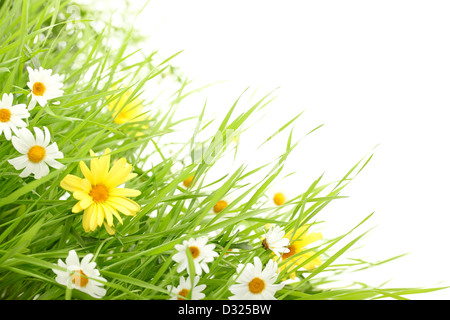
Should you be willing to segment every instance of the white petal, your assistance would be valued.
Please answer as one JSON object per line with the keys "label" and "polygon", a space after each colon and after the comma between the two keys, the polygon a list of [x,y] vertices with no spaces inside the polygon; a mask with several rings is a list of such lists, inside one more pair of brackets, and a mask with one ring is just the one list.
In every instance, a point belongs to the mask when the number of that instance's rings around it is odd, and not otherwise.
{"label": "white petal", "polygon": [[44,158],[44,162],[48,164],[50,166],[56,169],[60,169],[64,167],[64,165],[59,162],[55,160],[50,158],[46,158],[45,160]]}
{"label": "white petal", "polygon": [[[201,275],[202,273],[202,267],[198,262],[194,261],[195,273]],[[208,273],[207,271],[206,273]]]}
{"label": "white petal", "polygon": [[[32,167],[32,172],[34,173],[34,177],[35,179],[39,179],[43,176],[42,173],[42,169],[39,163],[35,164],[36,163],[31,163],[28,165]],[[48,170],[48,167],[47,168]]]}
{"label": "white petal", "polygon": [[19,175],[19,177],[20,177],[24,178],[29,176],[31,173],[33,169],[33,165],[30,163],[28,163],[25,168]]}
{"label": "white petal", "polygon": [[2,108],[6,108],[6,106],[5,102],[7,98],[7,93],[4,93],[2,96],[1,100],[0,101],[0,105]]}
{"label": "white petal", "polygon": [[51,144],[46,147],[46,152],[48,155],[52,154],[55,156],[52,158],[59,158],[56,156],[59,152],[59,150],[57,145],[55,142]]}
{"label": "white petal", "polygon": [[34,127],[35,135],[36,145],[45,147],[44,146],[43,141],[44,143],[44,135],[43,131],[39,128],[38,127]]}
{"label": "white petal", "polygon": [[48,128],[44,126],[43,129],[44,127],[44,134],[45,132],[44,139],[44,146],[48,146],[50,142],[51,138],[50,132],[49,132]]}
{"label": "white petal", "polygon": [[[27,125],[23,120],[16,116],[12,116],[10,120],[11,123],[16,127],[26,127]],[[12,127],[11,128],[12,130]]]}
{"label": "white petal", "polygon": [[30,67],[28,65],[27,70],[29,74],[30,79],[30,81],[33,74],[34,76],[34,70]]}
{"label": "white petal", "polygon": [[[23,141],[23,140],[15,136],[13,136],[11,141],[15,149],[19,152],[23,154],[27,154],[28,153],[31,146]],[[18,135],[20,135],[20,129],[17,134]]]}
{"label": "white petal", "polygon": [[198,277],[200,276],[195,276],[194,279],[194,283],[193,281],[194,288],[198,283],[200,278]]}
{"label": "white petal", "polygon": [[245,268],[244,269],[237,280],[238,282],[243,283],[248,283],[256,276],[254,272],[254,268],[253,270],[250,270],[250,266],[252,266],[251,264],[247,264],[247,267]]}
{"label": "white petal", "polygon": [[88,254],[83,258],[81,262],[81,266],[82,268],[87,267],[88,267],[89,264],[91,259],[93,258],[93,254],[91,253]]}
{"label": "white petal", "polygon": [[12,94],[8,94],[4,93],[2,99],[2,103],[3,107],[8,109],[11,108],[11,107],[13,103],[13,96]]}
{"label": "white petal", "polygon": [[180,251],[184,249],[182,248],[186,248],[184,246],[180,244],[177,244],[174,246],[177,251]]}
{"label": "white petal", "polygon": [[8,160],[8,162],[12,165],[13,165],[16,170],[20,170],[24,168],[28,163],[29,161],[27,156],[25,155],[23,155],[16,158]]}
{"label": "white petal", "polygon": [[26,104],[17,104],[13,106],[12,105],[11,109],[14,114],[20,113],[24,112],[22,113],[28,113],[27,106]]}
{"label": "white petal", "polygon": [[[198,245],[203,246],[207,243],[208,239],[208,237],[201,237],[197,239],[197,241]],[[213,245],[212,243],[213,248],[215,247],[214,243]]]}
{"label": "white petal", "polygon": [[26,128],[21,128],[18,133],[18,137],[29,147],[28,149],[37,144],[34,137],[30,130]]}
{"label": "white petal", "polygon": [[66,264],[71,266],[75,266],[79,267],[80,265],[78,256],[75,250],[70,250],[66,259]]}
{"label": "white petal", "polygon": [[[186,287],[186,283],[187,283],[184,277],[180,277],[179,286],[182,287]],[[188,281],[190,285],[190,280],[188,280]]]}
{"label": "white petal", "polygon": [[29,105],[28,106],[28,110],[32,110],[36,105],[37,101],[34,97],[34,95],[31,100]]}
{"label": "white petal", "polygon": [[69,284],[70,286],[71,281],[69,281],[69,277],[66,275],[58,275],[55,279],[56,282],[62,285],[68,286]]}
{"label": "white petal", "polygon": [[248,284],[234,284],[229,287],[229,291],[234,294],[237,295],[242,295],[249,291],[248,286]]}
{"label": "white petal", "polygon": [[7,140],[11,140],[12,135],[11,134],[11,130],[9,126],[4,126],[3,128],[3,132],[5,137]]}
{"label": "white petal", "polygon": [[266,290],[263,290],[260,294],[262,299],[267,300],[275,300],[275,297]]}
{"label": "white petal", "polygon": [[103,288],[98,286],[94,286],[89,294],[95,298],[100,298],[104,297],[106,293],[106,289]]}
{"label": "white petal", "polygon": [[181,262],[177,268],[177,272],[180,272],[187,268],[187,260],[186,262],[185,260]]}
{"label": "white petal", "polygon": [[43,161],[42,160],[39,164],[40,177],[38,178],[36,179],[38,179],[45,176],[49,174],[49,168],[47,164]]}
{"label": "white petal", "polygon": [[175,262],[179,262],[183,260],[184,258],[185,260],[185,254],[184,256],[182,252],[178,252],[172,256],[172,258]]}
{"label": "white petal", "polygon": [[43,96],[35,96],[36,101],[38,102],[40,106],[44,107],[47,103],[47,99]]}
{"label": "white petal", "polygon": [[65,271],[57,269],[52,269],[52,270],[57,276],[61,277],[65,277],[66,276],[67,278],[67,271],[63,270]]}
{"label": "white petal", "polygon": [[[260,272],[262,271],[262,263],[259,257],[254,257],[254,264],[256,271],[257,269],[259,273]],[[272,261],[271,259],[270,261]]]}

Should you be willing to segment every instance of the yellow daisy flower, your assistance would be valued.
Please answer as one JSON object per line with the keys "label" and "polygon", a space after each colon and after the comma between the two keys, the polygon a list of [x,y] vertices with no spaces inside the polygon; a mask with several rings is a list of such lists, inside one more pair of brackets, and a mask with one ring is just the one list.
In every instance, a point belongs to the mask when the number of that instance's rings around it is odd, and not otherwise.
{"label": "yellow daisy flower", "polygon": [[[239,206],[239,204],[235,202],[238,196],[238,195],[233,193],[233,191],[231,191],[231,192],[223,196],[219,201],[215,203],[212,209],[212,214],[217,215],[220,213],[222,217],[225,217],[223,212],[226,208],[231,209],[231,208],[232,207],[228,208],[229,207],[232,203],[234,208],[240,207]],[[233,215],[235,214],[231,212],[230,212],[224,214],[228,216]]]}
{"label": "yellow daisy flower", "polygon": [[128,100],[133,92],[133,90],[129,89],[117,99],[115,99],[107,105],[108,110],[112,112],[114,118],[114,122],[118,124],[122,124],[128,122],[137,122],[151,119],[144,114],[143,113],[143,100],[137,98],[133,98],[130,102]]}
{"label": "yellow daisy flower", "polygon": [[[275,257],[274,259],[277,260],[281,259],[283,263],[280,267],[280,272],[285,268],[291,279],[295,279],[296,275],[295,273],[299,266],[316,253],[312,251],[308,251],[302,254],[297,254],[305,250],[305,247],[314,242],[322,239],[323,238],[322,234],[317,232],[308,234],[308,225],[301,226],[294,234],[292,230],[283,237],[289,239],[290,243],[288,247],[289,251],[282,254],[280,258]],[[311,270],[322,264],[320,255],[302,266],[305,270]]]}
{"label": "yellow daisy flower", "polygon": [[133,197],[138,196],[142,193],[138,190],[126,188],[119,188],[118,186],[135,177],[137,173],[131,173],[133,167],[127,163],[125,158],[118,159],[110,169],[110,149],[107,148],[103,156],[97,158],[93,151],[90,151],[92,158],[90,162],[90,170],[82,160],[79,165],[85,179],[69,174],[61,181],[60,186],[67,191],[72,192],[75,199],[79,200],[72,209],[72,212],[78,213],[84,210],[82,222],[84,230],[87,232],[94,231],[103,224],[106,230],[110,234],[115,234],[113,219],[114,215],[121,224],[123,224],[122,219],[118,212],[131,216],[136,214],[140,209],[140,205],[126,197]]}

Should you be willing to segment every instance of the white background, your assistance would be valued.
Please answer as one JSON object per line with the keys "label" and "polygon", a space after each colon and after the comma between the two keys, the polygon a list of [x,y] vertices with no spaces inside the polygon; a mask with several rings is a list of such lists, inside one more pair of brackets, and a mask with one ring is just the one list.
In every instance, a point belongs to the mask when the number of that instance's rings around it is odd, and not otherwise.
{"label": "white background", "polygon": [[[367,259],[374,262],[407,252],[411,254],[396,261],[349,277],[376,286],[390,279],[389,287],[431,287],[449,284],[450,259],[449,254],[449,171],[450,43],[450,1],[271,1],[151,0],[135,26],[147,32],[150,46],[159,49],[161,55],[168,56],[180,50],[185,50],[172,61],[198,86],[222,80],[226,82],[209,88],[200,94],[197,101],[183,107],[186,113],[198,113],[207,97],[208,112],[213,115],[225,112],[248,85],[260,96],[278,87],[275,100],[266,109],[268,116],[253,126],[250,133],[242,135],[242,144],[271,133],[300,111],[305,111],[294,128],[297,139],[318,125],[325,125],[301,142],[289,162],[286,173],[296,172],[283,187],[299,194],[324,171],[324,183],[339,178],[360,159],[373,151],[374,157],[368,166],[343,192],[350,197],[327,208],[322,217],[327,224],[322,231],[325,237],[342,234],[373,211],[374,215],[367,223],[369,227],[377,226],[364,240],[360,249],[351,253],[351,257]],[[281,143],[265,153],[253,153],[244,157],[250,162],[271,158],[283,151],[285,135]],[[450,299],[450,289],[411,298],[432,299]]]}

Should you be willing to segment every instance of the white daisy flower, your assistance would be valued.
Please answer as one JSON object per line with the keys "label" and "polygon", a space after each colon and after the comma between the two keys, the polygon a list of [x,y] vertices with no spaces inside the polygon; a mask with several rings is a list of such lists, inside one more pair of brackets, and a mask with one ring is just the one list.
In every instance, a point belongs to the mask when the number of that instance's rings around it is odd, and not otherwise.
{"label": "white daisy flower", "polygon": [[263,271],[262,267],[262,263],[259,257],[254,257],[254,264],[249,263],[244,266],[243,264],[239,264],[237,270],[238,276],[236,280],[237,284],[232,285],[229,289],[233,295],[229,297],[229,300],[275,300],[274,293],[284,287],[284,283],[274,284],[278,277],[277,270],[278,267],[276,262],[270,259]]}
{"label": "white daisy flower", "polygon": [[[241,200],[240,200],[236,202],[237,197],[238,197],[236,193],[232,193],[235,191],[231,191],[231,192],[222,197],[219,201],[216,202],[212,208],[211,207],[210,213],[214,218],[215,220],[217,216],[218,216],[222,218],[229,218],[234,216],[237,214],[236,209],[240,206]],[[222,221],[222,219],[218,219],[217,221]]]}
{"label": "white daisy flower", "polygon": [[215,214],[217,214],[221,212],[226,208],[229,206],[232,201],[230,197],[231,196],[225,196],[220,200],[213,206],[212,211]]}
{"label": "white daisy flower", "polygon": [[191,291],[191,300],[201,300],[206,296],[202,292],[207,286],[203,284],[198,286],[197,285],[199,281],[199,277],[195,276],[193,284],[193,287],[191,287],[191,280],[189,276],[185,281],[185,277],[180,277],[179,286],[175,287],[171,286],[172,285],[167,286],[167,290],[172,294],[170,300],[186,300],[179,296],[186,298]]}
{"label": "white daisy flower", "polygon": [[218,256],[217,252],[213,251],[215,247],[215,244],[206,244],[208,241],[208,237],[201,237],[196,239],[192,238],[188,240],[183,241],[183,244],[179,244],[175,245],[175,248],[178,252],[173,256],[173,260],[179,263],[177,270],[178,273],[188,268],[188,261],[187,250],[189,250],[192,256],[194,262],[195,270],[195,274],[201,275],[202,271],[209,272],[209,268],[207,263],[212,262],[214,258]]}
{"label": "white daisy flower", "polygon": [[29,74],[29,81],[27,84],[31,91],[30,95],[32,96],[30,105],[29,106],[29,110],[32,110],[35,106],[37,102],[41,106],[45,106],[49,100],[59,97],[63,95],[63,90],[60,89],[63,85],[61,78],[58,74],[52,75],[52,69],[44,69],[41,67],[38,69],[34,69],[27,67]]}
{"label": "white daisy flower", "polygon": [[0,135],[4,133],[6,139],[11,140],[12,135],[11,131],[17,134],[18,128],[22,127],[26,127],[27,125],[22,119],[28,118],[30,115],[25,104],[13,105],[13,95],[4,93],[0,102]]}
{"label": "white daisy flower", "polygon": [[55,281],[60,284],[64,285],[71,289],[75,288],[90,295],[95,298],[102,298],[106,293],[106,289],[103,288],[104,284],[107,280],[100,276],[99,272],[96,268],[96,263],[91,261],[93,254],[87,254],[80,262],[77,254],[75,250],[70,250],[68,256],[64,262],[60,259],[58,259],[58,266],[65,270],[56,269],[52,269],[56,275]]}
{"label": "white daisy flower", "polygon": [[287,253],[290,251],[288,247],[289,245],[289,238],[284,238],[285,232],[280,226],[275,226],[271,225],[267,233],[266,232],[264,240],[262,242],[262,246],[267,250],[272,250],[278,257],[280,254]]}
{"label": "white daisy flower", "polygon": [[44,133],[41,129],[34,127],[36,138],[33,135],[30,130],[26,128],[22,128],[18,130],[17,135],[12,137],[12,143],[16,150],[23,155],[7,161],[17,170],[25,169],[18,175],[23,178],[28,176],[33,172],[35,179],[39,179],[49,173],[48,165],[58,170],[64,166],[54,159],[64,158],[63,153],[59,151],[57,144],[55,142],[49,145],[51,137],[48,129],[44,126]]}
{"label": "white daisy flower", "polygon": [[276,205],[274,206],[279,206],[284,205],[288,198],[288,196],[285,190],[281,188],[272,188],[269,192],[268,194],[269,198],[269,202],[270,206]]}

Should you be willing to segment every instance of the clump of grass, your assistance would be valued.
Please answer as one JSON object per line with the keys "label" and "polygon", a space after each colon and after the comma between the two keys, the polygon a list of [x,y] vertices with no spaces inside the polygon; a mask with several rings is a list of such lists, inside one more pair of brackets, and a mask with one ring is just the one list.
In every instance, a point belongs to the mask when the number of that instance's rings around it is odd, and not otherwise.
{"label": "clump of grass", "polygon": [[[213,181],[208,180],[208,174],[220,159],[233,148],[235,132],[245,132],[246,124],[252,116],[270,106],[273,92],[257,98],[246,107],[244,112],[236,114],[236,107],[242,103],[239,97],[215,130],[216,134],[201,141],[201,133],[215,125],[212,121],[205,121],[203,112],[193,119],[179,119],[175,117],[178,106],[193,92],[170,64],[171,57],[160,59],[155,52],[145,53],[135,49],[141,40],[134,30],[120,29],[109,20],[99,30],[95,12],[78,5],[80,15],[74,21],[70,1],[20,1],[4,0],[0,7],[0,87],[2,93],[13,93],[17,103],[30,104],[26,67],[50,69],[63,76],[64,95],[57,99],[58,103],[35,107],[30,113],[28,128],[47,126],[65,157],[59,161],[66,166],[37,180],[32,177],[21,178],[8,161],[18,155],[11,142],[0,135],[0,298],[5,299],[92,299],[89,295],[78,290],[72,290],[56,282],[53,270],[58,259],[65,259],[70,250],[76,250],[81,257],[91,253],[105,282],[106,294],[102,299],[169,299],[168,285],[177,286],[180,276],[193,276],[193,257],[189,255],[189,267],[180,274],[172,257],[176,253],[175,246],[191,238],[208,236],[218,255],[209,265],[209,272],[200,277],[206,299],[222,300],[230,297],[229,287],[234,284],[238,265],[252,262],[254,257],[259,257],[264,265],[274,256],[260,244],[269,224],[278,225],[287,230],[297,230],[307,225],[312,229],[320,222],[320,213],[332,202],[343,198],[342,191],[370,161],[371,155],[358,162],[338,181],[324,183],[322,176],[313,181],[307,190],[290,198],[281,206],[265,205],[269,188],[281,176],[287,157],[298,144],[289,133],[284,154],[255,169],[242,165]],[[103,227],[89,233],[82,229],[82,213],[73,213],[72,208],[78,202],[59,185],[67,174],[82,176],[78,163],[91,160],[90,149],[99,154],[111,148],[111,159],[125,158],[138,176],[125,184],[127,188],[140,190],[141,194],[134,199],[142,208],[136,215],[124,217],[123,225],[117,224],[116,232],[112,236]],[[366,268],[370,265],[362,260],[344,264],[336,262],[366,234],[359,229],[370,218],[371,214],[346,233],[334,239],[324,239],[303,250],[302,254],[311,253],[296,269],[296,280],[289,283],[276,293],[276,299],[371,299],[388,298],[403,299],[404,295],[429,291],[435,289],[350,287],[322,290],[321,285],[333,282],[333,275],[348,271],[350,267]],[[143,99],[145,118],[117,124],[116,115],[107,108],[126,96],[124,105]],[[166,80],[174,80],[180,86],[161,104],[141,98],[145,88],[162,88]],[[193,134],[182,143],[174,143],[165,138],[187,123],[192,126]],[[222,211],[214,214],[214,205],[231,194],[235,195]],[[290,129],[297,117],[281,125],[278,131],[268,135],[268,139]],[[323,263],[310,270],[301,268],[320,256]],[[286,267],[279,275],[279,282],[289,276]],[[191,176],[194,180],[188,188],[182,183]],[[120,43],[116,48],[110,44],[111,38]],[[255,181],[254,176],[264,177]]]}

